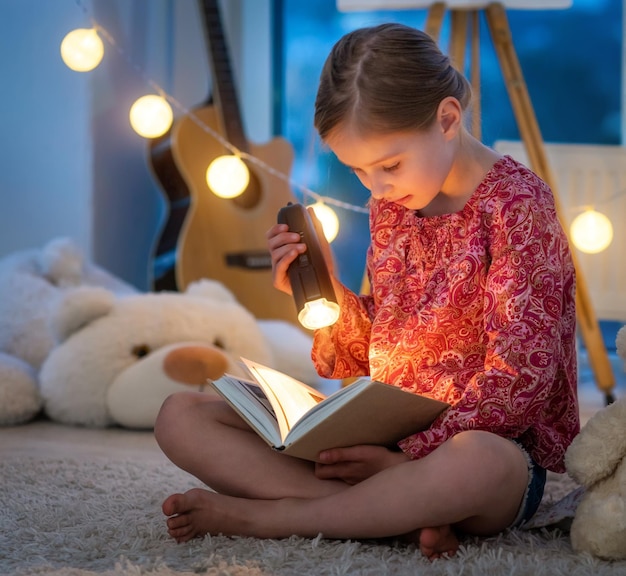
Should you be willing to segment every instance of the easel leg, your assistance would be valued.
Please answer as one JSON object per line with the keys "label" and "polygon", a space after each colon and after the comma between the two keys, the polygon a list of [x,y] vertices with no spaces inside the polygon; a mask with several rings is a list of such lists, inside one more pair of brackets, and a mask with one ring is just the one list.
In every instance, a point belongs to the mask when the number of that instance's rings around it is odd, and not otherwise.
{"label": "easel leg", "polygon": [[482,140],[481,119],[481,93],[480,70],[480,42],[479,19],[479,14],[478,10],[472,10],[471,17],[471,24],[472,28],[471,35],[471,55],[470,66],[471,74],[470,79],[472,87],[472,97],[473,101],[472,108],[472,133],[477,140]]}
{"label": "easel leg", "polygon": [[449,56],[454,67],[463,73],[465,65],[465,50],[467,42],[468,24],[468,12],[465,10],[451,10],[451,34],[449,51]]}
{"label": "easel leg", "polygon": [[425,32],[436,41],[438,41],[446,8],[444,2],[437,2],[431,6],[428,12],[427,19],[425,25]]}
{"label": "easel leg", "polygon": [[471,132],[477,139],[481,140],[481,103],[480,80],[480,57],[479,12],[475,9],[468,10],[459,9],[451,11],[451,32],[449,54],[452,63],[461,73],[465,73],[465,52],[467,44],[468,32],[471,38],[470,51],[470,80],[472,87],[473,102],[471,112]]}
{"label": "easel leg", "polygon": [[[533,170],[551,187],[555,197],[557,212],[565,227],[555,182],[546,157],[544,144],[528,92],[514,47],[504,7],[500,4],[491,4],[486,9],[487,22],[502,71],[518,126]],[[593,311],[587,286],[578,262],[576,252],[571,251],[577,275],[577,289],[576,300],[578,325],[585,343],[598,388],[604,392],[607,403],[614,401],[613,392],[615,383],[614,376],[597,320]]]}

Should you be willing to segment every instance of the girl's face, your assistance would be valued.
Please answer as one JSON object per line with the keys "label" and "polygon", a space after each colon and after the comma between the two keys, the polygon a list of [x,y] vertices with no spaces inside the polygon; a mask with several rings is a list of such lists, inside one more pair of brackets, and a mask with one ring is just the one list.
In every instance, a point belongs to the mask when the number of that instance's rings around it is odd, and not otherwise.
{"label": "girl's face", "polygon": [[359,134],[348,125],[336,128],[325,141],[341,162],[353,170],[364,186],[369,190],[375,199],[384,199],[401,205],[412,210],[424,210],[445,188],[445,184],[453,164],[454,154],[454,143],[439,122],[434,122],[431,128],[425,131],[400,132],[381,135],[364,136]]}

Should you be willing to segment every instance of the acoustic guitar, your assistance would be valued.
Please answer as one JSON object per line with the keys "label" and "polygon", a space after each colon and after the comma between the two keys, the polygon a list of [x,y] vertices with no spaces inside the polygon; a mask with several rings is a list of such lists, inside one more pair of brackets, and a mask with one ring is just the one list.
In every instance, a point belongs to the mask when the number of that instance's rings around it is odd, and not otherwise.
{"label": "acoustic guitar", "polygon": [[292,147],[285,139],[277,137],[262,146],[251,144],[246,140],[219,10],[219,0],[200,0],[212,72],[213,94],[209,103],[176,120],[168,136],[153,141],[151,159],[154,171],[170,198],[170,213],[156,251],[154,283],[156,289],[173,289],[184,290],[189,283],[202,278],[211,278],[221,282],[231,290],[242,305],[258,318],[286,320],[298,324],[295,305],[291,297],[275,289],[272,284],[271,263],[264,234],[275,223],[279,209],[288,203],[296,201],[287,182],[246,160],[250,173],[250,183],[241,196],[233,199],[220,198],[211,191],[206,182],[206,170],[213,158],[232,153],[203,127],[204,125],[221,134],[230,144],[283,174],[289,173],[293,159]]}

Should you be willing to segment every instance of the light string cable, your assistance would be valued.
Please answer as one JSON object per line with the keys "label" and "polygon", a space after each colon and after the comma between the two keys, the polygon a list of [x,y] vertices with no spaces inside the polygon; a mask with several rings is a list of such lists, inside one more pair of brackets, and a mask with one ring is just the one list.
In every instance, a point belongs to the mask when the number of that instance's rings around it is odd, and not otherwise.
{"label": "light string cable", "polygon": [[82,0],[75,0],[75,2],[91,21],[93,27],[104,39],[124,59],[149,87],[166,100],[179,112],[187,116],[202,130],[216,140],[234,155],[238,156],[271,175],[283,181],[300,192],[304,198],[311,198],[316,201],[328,204],[354,212],[368,214],[370,210],[366,207],[359,206],[330,197],[320,195],[309,188],[295,181],[289,176],[271,166],[260,159],[248,153],[238,149],[218,132],[214,130],[200,119],[193,110],[186,107],[172,95],[168,93],[156,82],[151,78],[147,76],[145,72],[139,65],[132,61],[127,52],[118,44],[113,36],[92,17]]}

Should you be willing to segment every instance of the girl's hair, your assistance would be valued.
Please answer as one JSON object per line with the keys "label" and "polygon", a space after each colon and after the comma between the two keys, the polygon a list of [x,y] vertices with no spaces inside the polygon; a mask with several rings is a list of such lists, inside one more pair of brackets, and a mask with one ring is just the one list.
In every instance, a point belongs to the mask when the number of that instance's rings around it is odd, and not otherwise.
{"label": "girl's hair", "polygon": [[323,141],[337,125],[350,123],[364,134],[427,129],[435,119],[439,103],[448,96],[456,97],[465,110],[471,101],[471,88],[465,77],[454,68],[432,38],[420,30],[399,24],[389,23],[371,27],[358,29],[343,36],[334,46],[323,67],[316,99],[314,124]]}

